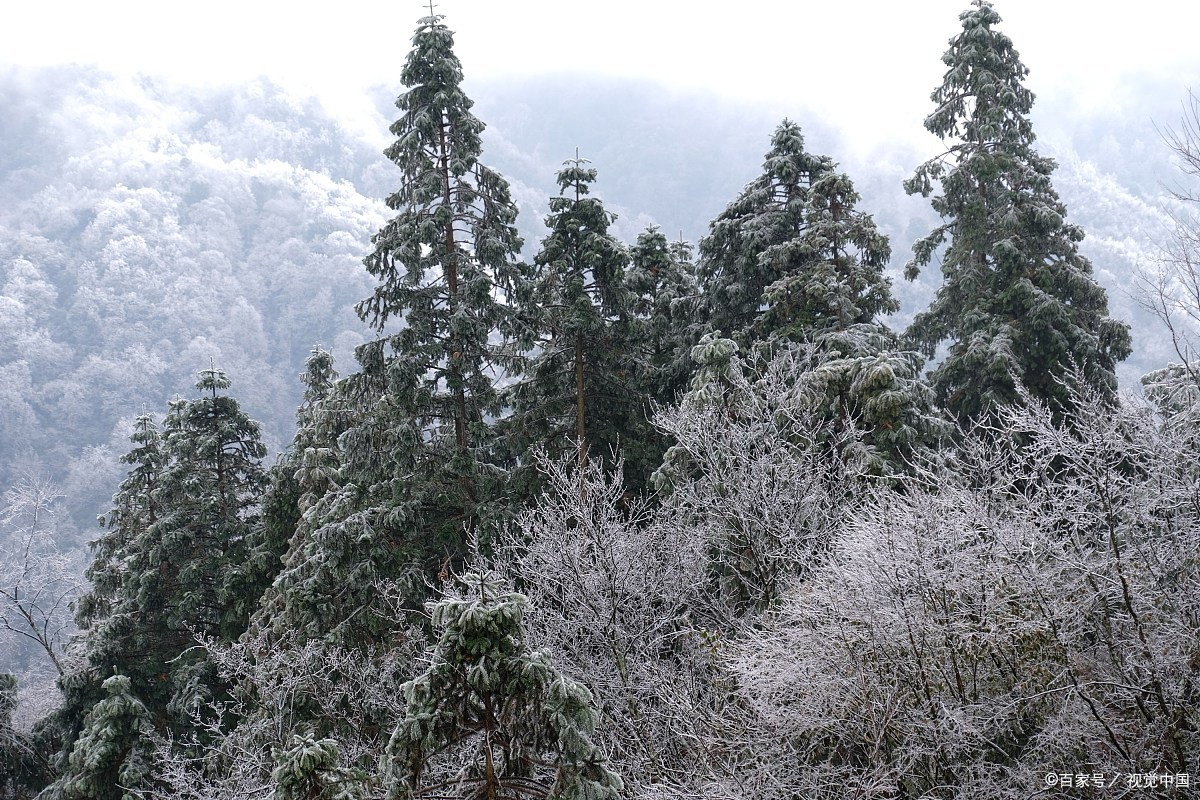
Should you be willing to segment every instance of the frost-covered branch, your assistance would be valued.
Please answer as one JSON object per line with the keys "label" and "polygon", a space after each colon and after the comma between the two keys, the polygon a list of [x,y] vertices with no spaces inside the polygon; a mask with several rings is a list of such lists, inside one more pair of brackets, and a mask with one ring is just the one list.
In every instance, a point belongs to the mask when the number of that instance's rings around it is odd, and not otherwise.
{"label": "frost-covered branch", "polygon": [[686,784],[703,771],[703,756],[696,733],[699,721],[710,715],[707,681],[714,640],[731,624],[719,599],[710,591],[705,541],[697,529],[674,525],[654,514],[644,501],[632,499],[618,474],[607,474],[597,462],[588,463],[581,475],[568,460],[543,460],[539,463],[548,484],[536,507],[523,514],[501,537],[496,563],[531,599],[526,625],[532,645],[553,652],[558,663],[578,675],[595,697],[603,719],[595,734],[631,790],[656,784]]}
{"label": "frost-covered branch", "polygon": [[[1166,326],[1181,366],[1200,385],[1200,352],[1197,348],[1197,339],[1200,335],[1200,187],[1180,183],[1169,190],[1177,204],[1169,212],[1173,222],[1173,228],[1154,267],[1141,269],[1138,276],[1141,304],[1159,318]],[[1177,126],[1159,131],[1165,143],[1176,155],[1180,172],[1194,179],[1200,178],[1200,96],[1190,92]]]}
{"label": "frost-covered branch", "polygon": [[927,797],[1027,797],[1044,789],[1048,772],[1106,773],[1187,772],[1200,756],[1196,688],[1200,678],[1200,531],[1195,442],[1176,427],[1161,426],[1147,408],[1107,409],[1104,399],[1075,392],[1077,415],[1070,428],[1056,426],[1049,411],[1030,399],[991,430],[978,430],[959,449],[958,475],[943,471],[901,493],[881,492],[850,516],[827,557],[804,582],[794,583],[779,607],[745,635],[728,664],[738,689],[742,734],[729,748],[729,777],[756,797]]}
{"label": "frost-covered branch", "polygon": [[42,476],[28,475],[4,496],[5,504],[0,521],[0,530],[4,531],[4,548],[0,555],[0,629],[32,642],[45,653],[59,675],[64,674],[64,646],[74,626],[70,605],[82,592],[81,566],[76,558],[62,552],[55,541],[55,504],[62,496],[53,482]]}
{"label": "frost-covered branch", "polygon": [[369,789],[366,776],[378,763],[392,725],[403,715],[403,700],[398,686],[408,678],[415,652],[424,642],[418,631],[409,631],[409,638],[390,649],[355,650],[312,639],[304,642],[275,638],[258,631],[229,646],[210,640],[201,641],[222,683],[233,688],[225,701],[213,700],[196,709],[195,718],[199,731],[197,741],[177,742],[161,740],[156,743],[161,786],[153,795],[164,800],[216,800],[231,797],[270,797],[281,781],[290,786],[327,786],[349,798]]}

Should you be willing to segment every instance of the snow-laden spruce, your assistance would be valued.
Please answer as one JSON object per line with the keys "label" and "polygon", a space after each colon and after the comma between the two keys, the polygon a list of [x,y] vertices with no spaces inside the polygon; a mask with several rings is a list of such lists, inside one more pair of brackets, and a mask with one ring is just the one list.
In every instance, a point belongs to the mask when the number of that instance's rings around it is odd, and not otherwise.
{"label": "snow-laden spruce", "polygon": [[1030,116],[1034,95],[1023,84],[1028,72],[1009,38],[994,28],[1002,20],[987,0],[974,0],[974,8],[961,14],[962,32],[953,38],[942,60],[948,67],[941,85],[930,96],[937,108],[925,121],[925,127],[946,144],[946,152],[922,164],[904,186],[910,194],[933,195],[932,207],[945,221],[916,243],[905,276],[915,280],[920,268],[939,258],[944,280],[928,310],[918,315],[905,335],[931,359],[944,342],[950,347],[930,377],[941,406],[965,424],[1018,400],[1018,382],[1061,413],[1069,412],[1071,398],[1062,381],[1074,364],[1082,369],[1090,385],[1112,401],[1116,393],[1115,364],[1131,353],[1129,326],[1108,317],[1106,292],[1094,281],[1091,264],[1078,250],[1084,231],[1066,220],[1066,209],[1050,181],[1055,162],[1036,153]]}

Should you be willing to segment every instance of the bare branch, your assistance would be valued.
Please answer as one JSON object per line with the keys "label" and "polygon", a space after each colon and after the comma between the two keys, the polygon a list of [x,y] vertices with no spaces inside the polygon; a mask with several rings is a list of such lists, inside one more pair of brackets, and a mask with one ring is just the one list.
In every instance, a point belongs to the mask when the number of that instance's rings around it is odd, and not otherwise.
{"label": "bare branch", "polygon": [[0,530],[4,531],[4,545],[0,553],[0,629],[35,643],[47,656],[60,676],[65,670],[63,651],[68,638],[75,628],[70,606],[83,590],[81,559],[62,553],[56,543],[55,504],[62,496],[53,482],[41,475],[26,475],[4,497],[5,503],[0,516]]}

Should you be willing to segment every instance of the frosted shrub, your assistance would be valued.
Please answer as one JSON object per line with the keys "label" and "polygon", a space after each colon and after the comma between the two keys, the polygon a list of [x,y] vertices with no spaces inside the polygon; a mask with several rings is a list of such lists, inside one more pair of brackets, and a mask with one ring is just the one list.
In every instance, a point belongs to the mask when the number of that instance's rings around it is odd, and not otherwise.
{"label": "frosted shrub", "polygon": [[1040,405],[1007,411],[999,428],[977,431],[961,448],[959,478],[928,473],[902,493],[881,493],[857,512],[838,537],[827,560],[744,639],[730,663],[747,723],[747,738],[732,750],[729,782],[759,797],[1026,797],[1045,789],[1047,773],[1194,773],[1200,753],[1195,685],[1200,673],[1200,501],[1193,451],[1174,427],[1160,426],[1145,407],[1108,411],[1100,399],[1076,393],[1073,428],[1060,427]]}

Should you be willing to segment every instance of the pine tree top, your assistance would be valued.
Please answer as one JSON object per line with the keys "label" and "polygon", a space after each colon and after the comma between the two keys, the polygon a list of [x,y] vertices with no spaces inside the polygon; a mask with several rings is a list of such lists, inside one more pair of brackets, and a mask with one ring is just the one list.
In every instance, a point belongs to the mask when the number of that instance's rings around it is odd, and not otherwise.
{"label": "pine tree top", "polygon": [[210,391],[215,398],[217,390],[224,390],[232,387],[232,382],[224,371],[214,366],[210,366],[210,368],[199,372],[199,379],[194,387],[202,391]]}
{"label": "pine tree top", "polygon": [[577,150],[576,158],[565,160],[563,169],[559,170],[556,175],[556,181],[563,195],[567,195],[569,190],[573,191],[577,198],[588,193],[590,184],[596,181],[598,176],[598,171],[594,168],[584,167],[591,161],[579,157]]}
{"label": "pine tree top", "polygon": [[1001,18],[987,0],[976,0],[974,8],[960,14],[963,32],[951,39],[942,60],[949,67],[941,85],[930,95],[937,109],[925,119],[925,128],[941,138],[961,138],[964,142],[977,144],[1003,138],[1031,144],[1036,139],[1027,116],[1033,107],[1034,94],[1022,84],[1028,72],[1010,38],[992,27],[1001,22]]}
{"label": "pine tree top", "polygon": [[[397,98],[395,105],[403,113],[389,129],[399,139],[384,152],[393,161],[417,177],[416,165],[431,161],[435,155],[429,143],[441,136],[452,140],[453,150],[445,165],[454,176],[464,176],[473,169],[482,146],[480,135],[486,126],[470,112],[473,102],[462,89],[463,71],[461,63],[453,51],[454,35],[441,21],[441,14],[421,18],[412,40],[412,46],[401,72],[401,82],[408,90]],[[419,204],[427,203],[441,194],[442,186],[438,181],[419,181],[410,186],[410,193],[399,192],[388,198],[389,206],[396,210],[403,208],[406,200]]]}
{"label": "pine tree top", "polygon": [[974,7],[961,15],[962,32],[951,39],[943,60],[949,68],[931,97],[937,106],[924,125],[947,144],[945,153],[921,165],[905,184],[906,191],[928,197],[944,222],[916,243],[904,275],[911,280],[938,254],[945,279],[929,310],[917,315],[905,336],[930,358],[949,339],[949,353],[930,376],[943,405],[965,424],[1018,399],[1017,382],[1057,409],[1067,409],[1071,402],[1061,383],[1070,363],[1082,365],[1093,386],[1115,397],[1114,364],[1130,353],[1128,327],[1107,317],[1107,295],[1091,276],[1092,266],[1077,248],[1084,231],[1066,221],[1066,208],[1052,186],[1053,160],[1037,154],[1029,115],[1035,96],[1022,84],[1028,73],[1010,39],[993,28],[1001,20],[987,0],[976,0]]}

